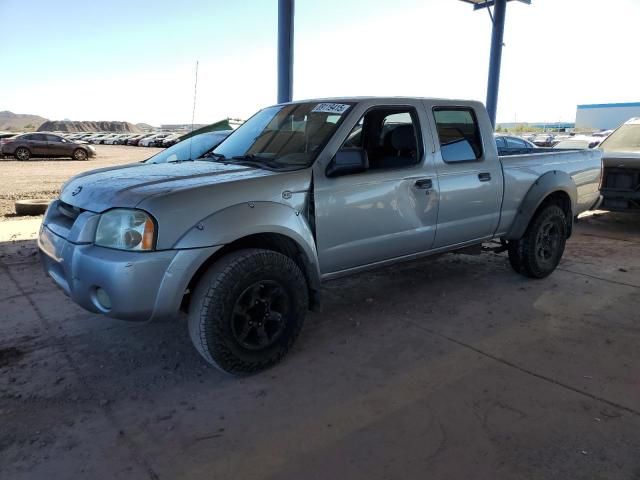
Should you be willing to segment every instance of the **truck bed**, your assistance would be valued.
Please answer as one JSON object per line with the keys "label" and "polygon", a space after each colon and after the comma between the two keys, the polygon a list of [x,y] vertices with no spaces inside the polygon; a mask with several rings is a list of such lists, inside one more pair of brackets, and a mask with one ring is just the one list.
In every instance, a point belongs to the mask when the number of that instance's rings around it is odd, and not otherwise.
{"label": "truck bed", "polygon": [[602,164],[602,152],[598,150],[580,150],[560,151],[549,149],[537,149],[533,154],[503,155],[499,157],[502,166],[504,182],[504,192],[502,212],[497,235],[506,233],[514,218],[525,196],[535,181],[543,174],[550,170],[555,170],[567,173],[575,182],[577,189],[577,200],[573,214],[575,216],[593,207],[599,198],[599,187]]}

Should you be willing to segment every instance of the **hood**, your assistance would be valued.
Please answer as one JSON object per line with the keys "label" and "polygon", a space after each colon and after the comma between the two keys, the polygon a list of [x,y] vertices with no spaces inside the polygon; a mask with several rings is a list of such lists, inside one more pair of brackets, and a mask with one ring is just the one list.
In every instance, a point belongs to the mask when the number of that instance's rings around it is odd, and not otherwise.
{"label": "hood", "polygon": [[101,212],[114,207],[135,207],[147,198],[164,194],[228,183],[260,177],[275,175],[278,173],[245,166],[229,165],[207,161],[195,161],[195,162],[147,164],[141,163],[90,171],[74,177],[64,185],[60,196],[61,200],[71,205],[94,212]]}
{"label": "hood", "polygon": [[603,163],[605,167],[612,168],[640,168],[640,152],[626,152],[604,151],[603,154]]}
{"label": "hood", "polygon": [[311,168],[293,171],[275,172],[244,166],[224,164],[206,161],[197,161],[174,164],[136,164],[98,170],[80,175],[70,180],[63,188],[61,200],[74,206],[94,212],[102,212],[114,207],[139,208],[153,215],[158,224],[157,244],[159,249],[170,248],[188,231],[209,217],[228,208],[244,204],[259,203],[284,205],[297,212],[305,207],[311,183]]}

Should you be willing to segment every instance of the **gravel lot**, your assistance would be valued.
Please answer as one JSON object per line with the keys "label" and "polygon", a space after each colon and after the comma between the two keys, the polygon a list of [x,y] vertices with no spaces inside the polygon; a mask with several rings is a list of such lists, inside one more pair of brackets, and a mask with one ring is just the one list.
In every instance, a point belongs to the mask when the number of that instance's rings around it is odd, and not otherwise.
{"label": "gravel lot", "polygon": [[152,148],[100,145],[96,145],[97,156],[87,161],[77,161],[69,159],[50,159],[36,158],[23,163],[10,158],[0,159],[0,165],[2,180],[0,184],[0,221],[15,218],[14,201],[20,199],[49,198],[53,199],[58,195],[60,187],[67,179],[81,172],[98,168],[141,161],[153,155],[162,149]]}
{"label": "gravel lot", "polygon": [[[559,269],[546,280],[528,280],[512,272],[504,255],[447,255],[331,282],[324,287],[324,312],[310,314],[297,345],[281,365],[249,378],[231,378],[207,366],[192,349],[184,320],[143,325],[121,322],[90,314],[71,303],[42,273],[33,240],[6,232],[0,248],[0,478],[18,480],[89,478],[94,479],[344,479],[631,480],[640,478],[640,294],[640,216],[605,214],[580,220]],[[32,238],[38,226],[26,221]],[[22,221],[2,223],[0,230]]]}

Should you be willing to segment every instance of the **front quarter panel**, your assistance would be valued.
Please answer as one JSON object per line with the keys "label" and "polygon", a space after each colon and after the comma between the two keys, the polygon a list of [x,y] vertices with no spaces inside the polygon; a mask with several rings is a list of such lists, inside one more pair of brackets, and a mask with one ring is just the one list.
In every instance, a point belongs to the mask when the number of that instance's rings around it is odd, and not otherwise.
{"label": "front quarter panel", "polygon": [[319,274],[316,246],[312,231],[303,213],[287,205],[274,202],[248,202],[232,206],[217,212],[197,223],[180,238],[172,248],[177,249],[190,249],[229,244],[239,239],[255,234],[274,233],[284,235],[297,243],[303,250],[309,262]]}

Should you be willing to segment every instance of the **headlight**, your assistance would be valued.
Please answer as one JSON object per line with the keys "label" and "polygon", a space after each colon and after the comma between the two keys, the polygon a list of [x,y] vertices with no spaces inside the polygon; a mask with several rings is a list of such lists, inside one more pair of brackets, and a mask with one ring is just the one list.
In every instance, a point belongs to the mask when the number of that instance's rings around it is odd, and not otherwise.
{"label": "headlight", "polygon": [[151,216],[141,210],[127,209],[114,209],[106,212],[101,215],[97,228],[95,238],[95,245],[123,250],[145,251],[153,250],[155,241],[155,224]]}

